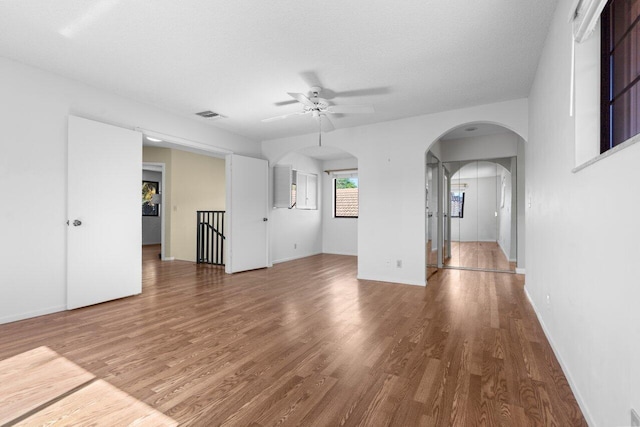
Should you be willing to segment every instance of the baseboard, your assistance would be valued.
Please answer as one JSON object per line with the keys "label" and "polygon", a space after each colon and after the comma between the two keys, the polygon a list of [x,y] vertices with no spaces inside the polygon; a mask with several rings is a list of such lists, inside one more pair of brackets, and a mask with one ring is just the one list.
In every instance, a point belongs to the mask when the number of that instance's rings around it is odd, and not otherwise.
{"label": "baseboard", "polygon": [[344,252],[336,251],[324,251],[321,253],[336,255],[353,256],[357,256],[357,252],[355,253]]}
{"label": "baseboard", "polygon": [[555,356],[558,361],[572,391],[587,423],[590,426],[596,426],[592,416],[574,381],[567,366],[560,355],[548,329],[543,320],[538,310],[525,285],[524,290],[525,294],[531,305],[542,328],[543,332],[553,351]]}
{"label": "baseboard", "polygon": [[408,285],[425,287],[427,282],[422,281],[398,280],[397,278],[385,277],[379,277],[381,276],[374,277],[370,277],[359,275],[358,274],[357,279],[362,280],[374,281],[381,282],[399,284],[403,284]]}
{"label": "baseboard", "polygon": [[284,258],[272,261],[272,264],[276,264],[284,262],[291,261],[308,257],[321,254],[321,252],[316,252],[318,253],[313,253],[296,256]]}
{"label": "baseboard", "polygon": [[175,259],[175,257],[166,257],[162,260],[165,261],[174,261]]}
{"label": "baseboard", "polygon": [[516,274],[524,274],[522,275],[526,274],[526,269],[524,268],[516,268],[515,270]]}
{"label": "baseboard", "polygon": [[44,309],[31,311],[31,312],[22,313],[15,315],[8,316],[0,318],[0,324],[4,324],[40,316],[54,313],[66,310],[66,305],[61,306],[57,306],[51,307]]}

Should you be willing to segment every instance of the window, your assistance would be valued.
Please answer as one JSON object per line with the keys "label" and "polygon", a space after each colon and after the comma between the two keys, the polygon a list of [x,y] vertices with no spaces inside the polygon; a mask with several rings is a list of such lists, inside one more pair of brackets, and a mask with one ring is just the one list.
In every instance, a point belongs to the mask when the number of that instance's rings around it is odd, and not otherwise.
{"label": "window", "polygon": [[452,218],[463,218],[464,208],[464,200],[465,192],[451,192],[451,205],[450,210]]}
{"label": "window", "polygon": [[353,177],[349,178],[334,178],[334,217],[339,218],[357,218],[359,213],[358,190],[358,177]]}
{"label": "window", "polygon": [[298,209],[317,210],[317,175],[300,172],[298,170],[295,188],[292,195],[296,208]]}
{"label": "window", "polygon": [[601,71],[602,75],[601,94],[601,154],[640,133],[640,23],[640,0],[610,0],[605,7],[602,14],[601,57]]}

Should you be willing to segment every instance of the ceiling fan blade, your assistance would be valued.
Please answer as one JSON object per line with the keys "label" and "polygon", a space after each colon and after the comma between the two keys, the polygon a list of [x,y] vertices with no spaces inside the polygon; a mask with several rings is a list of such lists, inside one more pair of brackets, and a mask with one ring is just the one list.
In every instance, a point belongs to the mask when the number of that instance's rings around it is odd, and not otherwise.
{"label": "ceiling fan blade", "polygon": [[297,113],[292,113],[284,115],[273,117],[260,120],[263,122],[268,122],[275,121],[288,118],[293,116],[307,114],[307,112],[295,112]]}
{"label": "ceiling fan blade", "polygon": [[336,97],[350,97],[363,96],[382,95],[386,94],[390,92],[390,87],[374,87],[372,88],[358,89],[354,90],[338,92],[334,93]]}
{"label": "ceiling fan blade", "polygon": [[322,83],[319,78],[315,71],[304,71],[300,73],[300,76],[304,82],[305,82],[308,87],[323,87]]}
{"label": "ceiling fan blade", "polygon": [[308,98],[304,95],[300,93],[288,93],[288,95],[295,99],[306,106],[311,108],[314,109],[316,108],[316,105]]}
{"label": "ceiling fan blade", "polygon": [[335,128],[335,127],[326,115],[320,115],[319,117],[321,130],[325,132],[330,132],[336,129]]}
{"label": "ceiling fan blade", "polygon": [[367,105],[336,105],[334,106],[330,106],[327,110],[328,113],[341,114],[345,113],[349,114],[353,113],[358,114],[375,113],[373,106]]}
{"label": "ceiling fan blade", "polygon": [[294,99],[290,99],[290,100],[276,102],[272,105],[277,106],[284,106],[294,104],[298,101]]}

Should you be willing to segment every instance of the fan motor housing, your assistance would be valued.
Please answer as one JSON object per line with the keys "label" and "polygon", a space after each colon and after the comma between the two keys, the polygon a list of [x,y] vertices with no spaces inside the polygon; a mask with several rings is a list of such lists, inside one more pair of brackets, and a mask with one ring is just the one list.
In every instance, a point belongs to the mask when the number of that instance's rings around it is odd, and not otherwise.
{"label": "fan motor housing", "polygon": [[[325,99],[321,98],[317,98],[313,97],[315,98],[310,98],[310,102],[311,101],[316,105],[316,109],[320,110],[324,110],[330,106],[330,103]],[[314,110],[312,108],[305,106],[305,110],[309,110],[307,111]]]}

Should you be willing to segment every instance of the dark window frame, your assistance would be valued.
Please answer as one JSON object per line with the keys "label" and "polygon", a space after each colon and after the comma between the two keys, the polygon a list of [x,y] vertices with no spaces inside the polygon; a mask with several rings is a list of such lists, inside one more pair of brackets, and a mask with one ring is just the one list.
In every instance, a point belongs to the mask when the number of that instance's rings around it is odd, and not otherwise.
{"label": "dark window frame", "polygon": [[463,191],[451,191],[451,205],[453,205],[453,195],[454,193],[458,193],[462,194],[461,206],[459,215],[453,215],[453,210],[450,205],[451,218],[456,218],[463,219],[464,217],[464,212],[465,192]]}
{"label": "dark window frame", "polygon": [[[622,4],[626,0],[609,0],[606,5],[601,15],[601,120],[600,153],[604,153],[609,150],[640,134],[640,127],[634,135],[632,130],[626,138],[617,141],[613,133],[616,124],[615,120],[621,120],[619,116],[615,116],[612,112],[614,103],[632,91],[640,89],[640,74],[636,76],[622,89],[617,94],[613,94],[614,82],[613,57],[615,53],[620,53],[620,48],[628,38],[632,36],[635,27],[640,27],[640,16],[636,17],[624,30],[623,34],[615,45],[611,47],[611,34],[615,32],[616,26],[613,8]],[[628,110],[624,111],[622,120],[628,120],[633,114],[637,115],[636,120],[640,122],[640,107],[634,107],[630,105]],[[624,66],[637,59],[630,54],[623,56]]]}
{"label": "dark window frame", "polygon": [[[337,192],[338,188],[337,187],[337,183],[339,179],[349,179],[347,178],[333,178],[333,193],[334,197],[333,204],[333,217],[336,218],[354,218],[358,219],[359,215],[351,216],[337,215]],[[358,183],[358,214],[359,212],[359,181]]]}

